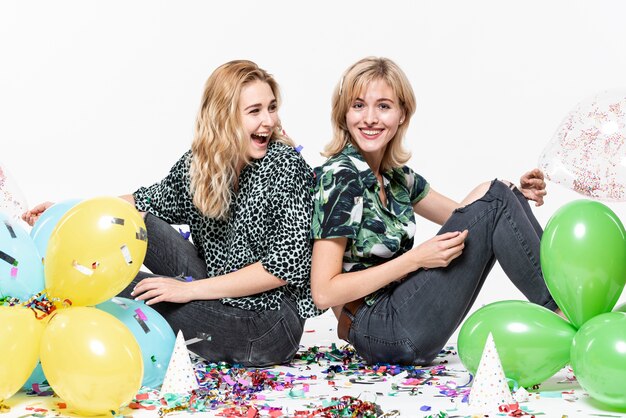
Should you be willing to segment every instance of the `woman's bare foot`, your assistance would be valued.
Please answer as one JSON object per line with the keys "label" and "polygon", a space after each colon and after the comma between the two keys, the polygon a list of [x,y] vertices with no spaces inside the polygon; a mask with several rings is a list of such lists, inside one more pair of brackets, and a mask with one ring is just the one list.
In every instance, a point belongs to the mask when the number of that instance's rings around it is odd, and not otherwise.
{"label": "woman's bare foot", "polygon": [[561,310],[560,308],[557,308],[554,312],[560,316],[564,319],[569,322],[569,320]]}

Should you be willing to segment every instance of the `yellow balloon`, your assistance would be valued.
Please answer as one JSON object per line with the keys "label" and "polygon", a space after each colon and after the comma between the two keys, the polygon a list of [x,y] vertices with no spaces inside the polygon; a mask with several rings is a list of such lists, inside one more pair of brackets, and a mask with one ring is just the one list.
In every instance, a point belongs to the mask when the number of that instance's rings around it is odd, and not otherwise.
{"label": "yellow balloon", "polygon": [[143,374],[143,362],[140,348],[133,335],[123,323],[110,314],[93,307],[72,307],[56,311],[43,333],[40,356],[43,371],[50,385],[57,395],[67,403],[69,409],[80,414],[109,414],[131,401],[141,386]]}
{"label": "yellow balloon", "polygon": [[147,234],[144,220],[134,206],[120,198],[114,197],[101,197],[82,201],[69,210],[58,222],[50,236],[46,253],[44,269],[46,290],[51,299],[70,300],[73,306],[91,306],[105,301],[116,295],[130,283],[139,270],[145,257],[147,246]]}
{"label": "yellow balloon", "polygon": [[37,319],[33,311],[21,306],[0,306],[0,403],[13,395],[22,387],[29,377],[37,364],[41,339],[45,326],[45,321]]}

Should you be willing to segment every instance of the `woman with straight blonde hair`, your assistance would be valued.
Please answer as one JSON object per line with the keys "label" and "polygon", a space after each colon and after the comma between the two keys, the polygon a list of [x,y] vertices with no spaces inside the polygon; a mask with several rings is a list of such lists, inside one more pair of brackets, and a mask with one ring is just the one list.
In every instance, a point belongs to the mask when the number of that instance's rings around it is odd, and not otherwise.
{"label": "woman with straight blonde hair", "polygon": [[[520,189],[505,181],[495,180],[478,185],[460,204],[432,189],[424,178],[405,165],[410,156],[401,144],[415,109],[415,97],[407,77],[394,62],[385,58],[369,57],[359,61],[348,68],[334,91],[332,102],[334,137],[323,153],[329,159],[315,170],[317,179],[312,227],[314,241],[311,277],[312,294],[318,309],[332,308],[338,320],[338,336],[353,344],[357,352],[369,363],[428,364],[435,358],[468,312],[492,266],[497,259],[507,275],[529,300],[553,310],[558,309],[545,284],[539,263],[539,244],[542,231],[526,200],[532,200],[541,205],[546,194],[542,171],[536,169],[522,175]],[[438,235],[414,247],[415,213],[442,226]]]}
{"label": "woman with straight blonde hair", "polygon": [[[175,331],[181,329],[186,338],[196,342],[189,348],[209,361],[225,361],[250,366],[266,366],[290,361],[298,349],[305,319],[319,314],[312,303],[309,280],[311,256],[310,223],[312,200],[310,191],[314,184],[312,171],[288,138],[283,135],[277,111],[280,103],[279,88],[274,78],[251,61],[238,60],[226,63],[216,69],[206,82],[191,147],[175,164],[164,179],[148,187],[141,187],[131,195],[122,196],[143,212],[148,234],[148,249],[144,264],[152,273],[142,273],[119,295],[143,300],[162,314]],[[22,215],[32,225],[51,203],[47,202]],[[186,240],[171,224],[188,224],[193,242]]]}

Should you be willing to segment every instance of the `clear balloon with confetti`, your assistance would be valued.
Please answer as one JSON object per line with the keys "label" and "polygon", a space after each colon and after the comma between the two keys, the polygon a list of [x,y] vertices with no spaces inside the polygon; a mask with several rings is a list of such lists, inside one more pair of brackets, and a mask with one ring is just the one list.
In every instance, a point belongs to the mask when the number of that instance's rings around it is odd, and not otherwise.
{"label": "clear balloon with confetti", "polygon": [[22,193],[17,184],[4,165],[0,161],[0,212],[5,214],[15,220],[21,219],[21,214],[25,212],[28,208],[27,203]]}
{"label": "clear balloon with confetti", "polygon": [[626,201],[626,89],[619,90],[605,90],[579,103],[566,115],[539,159],[539,166],[544,172],[547,179],[573,190],[587,197],[608,201]]}

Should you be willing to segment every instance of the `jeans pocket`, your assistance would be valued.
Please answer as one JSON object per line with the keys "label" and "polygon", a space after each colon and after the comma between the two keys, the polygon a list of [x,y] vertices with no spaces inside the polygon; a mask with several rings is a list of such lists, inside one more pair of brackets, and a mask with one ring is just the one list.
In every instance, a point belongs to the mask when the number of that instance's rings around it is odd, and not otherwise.
{"label": "jeans pocket", "polygon": [[368,335],[364,335],[364,341],[366,346],[365,351],[357,350],[362,352],[367,363],[371,364],[380,363],[386,363],[412,365],[416,357],[416,350],[411,341],[407,338],[403,338],[395,340],[390,340]]}
{"label": "jeans pocket", "polygon": [[287,325],[284,316],[275,323],[264,333],[260,336],[249,341],[248,360],[249,365],[260,367],[284,363],[291,360],[299,348],[299,344],[294,337],[292,331]]}

